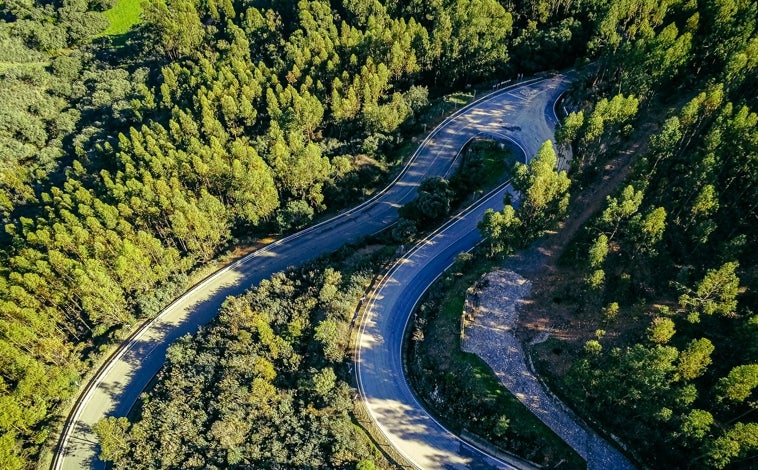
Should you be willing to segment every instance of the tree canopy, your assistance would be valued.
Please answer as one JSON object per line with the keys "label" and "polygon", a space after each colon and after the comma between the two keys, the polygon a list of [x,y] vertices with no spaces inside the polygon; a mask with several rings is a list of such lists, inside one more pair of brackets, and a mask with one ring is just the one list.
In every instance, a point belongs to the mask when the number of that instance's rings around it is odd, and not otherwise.
{"label": "tree canopy", "polygon": [[[698,439],[707,455],[696,461],[718,466],[743,458],[751,447],[750,397],[737,401],[753,383],[748,379],[757,349],[747,332],[755,332],[753,286],[754,276],[748,248],[755,246],[757,82],[756,2],[723,0],[698,2],[426,0],[403,2],[315,0],[264,2],[147,0],[139,23],[123,35],[109,37],[105,13],[115,1],[13,1],[0,2],[0,335],[0,468],[31,468],[42,444],[52,442],[65,405],[102,352],[135,324],[150,318],[186,287],[189,273],[241,238],[277,234],[302,227],[324,211],[335,210],[383,179],[372,176],[399,162],[398,151],[426,106],[444,92],[500,82],[523,73],[592,62],[585,86],[557,136],[559,143],[573,143],[572,179],[591,178],[637,125],[635,119],[663,95],[675,109],[652,138],[628,191],[617,194],[594,229],[591,268],[603,306],[619,302],[621,314],[642,293],[664,284],[677,330],[667,344],[643,345],[666,376],[716,391],[718,407],[699,402],[679,414],[687,449]],[[518,168],[516,180],[523,205],[489,216],[484,228],[495,251],[508,250],[514,230],[536,236],[562,216],[568,181],[555,167],[550,145],[532,165]],[[442,182],[434,182],[417,202],[418,214],[430,221],[445,216],[451,196]],[[238,414],[218,424],[212,434],[224,442],[225,463],[235,462],[245,428]],[[337,401],[343,387],[322,366],[317,379],[300,385]],[[333,361],[341,354],[331,335],[336,326],[325,322],[312,328]],[[331,463],[342,450],[336,438],[308,455]],[[122,420],[101,425],[117,436],[128,431]],[[116,457],[124,456],[123,442],[115,440],[103,446]],[[725,337],[732,337],[749,354],[739,359]],[[405,239],[417,228],[406,221],[396,238]],[[307,416],[312,409],[278,397]],[[314,400],[314,409],[323,411],[327,402]],[[714,335],[697,333],[711,326]]]}

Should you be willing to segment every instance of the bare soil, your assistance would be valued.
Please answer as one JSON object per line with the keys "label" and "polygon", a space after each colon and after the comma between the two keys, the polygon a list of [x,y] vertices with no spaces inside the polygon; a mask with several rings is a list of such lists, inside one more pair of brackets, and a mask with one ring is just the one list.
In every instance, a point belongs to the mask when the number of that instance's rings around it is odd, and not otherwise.
{"label": "bare soil", "polygon": [[[649,112],[645,124],[639,127],[621,147],[612,158],[607,160],[601,172],[593,183],[583,188],[571,188],[574,194],[566,220],[554,231],[548,234],[523,252],[506,261],[505,267],[519,272],[530,280],[533,286],[530,299],[521,306],[516,333],[522,344],[530,344],[538,338],[544,339],[548,332],[550,337],[561,340],[569,351],[554,351],[550,354],[542,354],[538,362],[543,364],[547,363],[551,373],[562,377],[575,358],[570,352],[579,351],[587,340],[595,338],[595,332],[598,327],[598,312],[584,312],[579,309],[575,300],[580,294],[577,289],[584,274],[569,263],[559,263],[560,258],[580,231],[592,217],[601,211],[607,198],[627,180],[636,159],[647,153],[649,137],[660,127],[668,109],[658,108]],[[623,325],[615,331],[612,335],[623,334]]]}
{"label": "bare soil", "polygon": [[[628,150],[621,153],[605,165],[602,177],[594,184],[586,188],[572,201],[567,220],[562,222],[556,231],[549,233],[526,251],[536,251],[541,259],[541,264],[530,276],[533,286],[531,299],[521,311],[518,332],[520,339],[525,342],[531,342],[537,334],[549,328],[552,336],[566,340],[574,339],[584,329],[577,323],[576,312],[569,302],[562,301],[576,295],[566,290],[579,277],[584,275],[569,266],[558,266],[558,261],[570,243],[591,217],[601,209],[607,197],[626,180],[630,173],[632,160],[639,150],[641,144],[635,144]],[[530,258],[529,253],[524,253],[522,258]]]}

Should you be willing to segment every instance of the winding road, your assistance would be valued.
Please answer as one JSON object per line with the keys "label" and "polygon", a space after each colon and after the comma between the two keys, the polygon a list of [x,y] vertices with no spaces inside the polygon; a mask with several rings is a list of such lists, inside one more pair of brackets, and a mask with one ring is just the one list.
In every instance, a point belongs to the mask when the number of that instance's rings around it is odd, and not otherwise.
{"label": "winding road", "polygon": [[[476,225],[488,208],[502,210],[505,193],[512,190],[509,184],[503,184],[419,243],[394,265],[374,291],[364,317],[356,358],[356,374],[360,391],[370,415],[391,445],[397,449],[412,465],[424,469],[509,469],[514,467],[482,452],[459,439],[431,417],[415,398],[404,376],[402,358],[404,332],[417,302],[430,285],[453,263],[457,255],[473,248],[481,239]],[[571,81],[565,76],[558,76],[541,82],[539,87],[518,88],[506,93],[521,100],[500,110],[502,118],[508,122],[506,132],[489,128],[483,132],[511,140],[521,147],[528,159],[534,155],[544,141],[553,138],[556,118],[552,106]],[[495,122],[499,122],[498,116],[490,116]],[[479,123],[472,123],[472,127],[478,128]]]}
{"label": "winding road", "polygon": [[[334,251],[343,245],[386,228],[397,219],[397,208],[413,199],[420,181],[431,176],[449,176],[454,169],[458,153],[469,140],[480,135],[513,141],[529,156],[533,155],[544,140],[551,138],[556,119],[551,106],[570,83],[570,77],[559,75],[555,77],[532,79],[483,97],[458,111],[444,121],[424,140],[399,176],[384,190],[359,206],[259,250],[208,277],[170,305],[154,320],[140,328],[103,366],[84,389],[65,425],[52,465],[53,469],[105,468],[105,464],[97,458],[98,446],[91,426],[107,416],[126,416],[144,389],[163,364],[168,345],[185,334],[192,333],[216,315],[222,302],[230,295],[237,295],[274,273]],[[501,207],[504,188],[500,188],[465,217],[448,224],[441,237],[417,247],[413,252],[422,257],[400,265],[386,281],[385,299],[396,298],[394,306],[384,302],[373,303],[362,337],[361,358],[357,365],[361,386],[372,414],[393,444],[412,461],[424,468],[503,468],[502,464],[462,444],[450,451],[450,441],[443,428],[427,432],[428,421],[433,421],[416,402],[414,414],[406,414],[406,399],[412,395],[388,395],[389,383],[405,383],[399,358],[404,320],[396,316],[419,296],[459,252],[465,251],[479,240],[475,225],[486,207]],[[386,418],[403,424],[403,429],[389,428]],[[407,291],[389,289],[399,283],[414,290]]]}

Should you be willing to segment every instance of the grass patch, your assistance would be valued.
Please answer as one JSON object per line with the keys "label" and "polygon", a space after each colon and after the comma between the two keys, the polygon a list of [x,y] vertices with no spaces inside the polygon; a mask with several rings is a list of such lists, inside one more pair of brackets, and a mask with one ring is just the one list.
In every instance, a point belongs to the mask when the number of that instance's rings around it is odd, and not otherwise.
{"label": "grass patch", "polygon": [[475,95],[473,93],[462,91],[457,91],[431,100],[428,107],[418,119],[419,123],[430,131],[446,117],[472,101]]}
{"label": "grass patch", "polygon": [[142,10],[141,4],[143,0],[118,0],[114,7],[104,12],[104,14],[110,23],[110,26],[102,34],[106,36],[117,36],[127,33],[132,27],[140,22]]}
{"label": "grass patch", "polygon": [[452,269],[432,287],[416,313],[415,321],[409,332],[410,339],[407,355],[409,378],[418,395],[438,419],[456,433],[466,429],[488,440],[496,446],[539,464],[553,466],[563,460],[563,468],[585,468],[585,462],[567,445],[503,387],[488,365],[477,356],[460,350],[460,322],[466,291],[482,274],[493,269],[497,263],[484,259],[458,260]]}
{"label": "grass patch", "polygon": [[521,160],[521,152],[512,150],[508,144],[488,139],[476,139],[471,142],[464,151],[466,159],[470,162],[475,162],[481,169],[474,172],[470,169],[465,169],[469,173],[475,173],[476,179],[476,186],[479,188],[491,188],[495,187],[504,181],[504,176],[509,178],[516,162]]}

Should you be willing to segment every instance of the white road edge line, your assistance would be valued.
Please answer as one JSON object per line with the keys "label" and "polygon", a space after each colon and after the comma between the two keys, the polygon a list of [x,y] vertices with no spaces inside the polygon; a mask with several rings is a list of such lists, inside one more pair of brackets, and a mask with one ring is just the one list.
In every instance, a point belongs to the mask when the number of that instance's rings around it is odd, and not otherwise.
{"label": "white road edge line", "polygon": [[193,294],[222,274],[244,263],[251,258],[267,252],[271,248],[300,237],[336,219],[347,216],[367,206],[384,194],[406,173],[426,143],[444,127],[464,112],[478,104],[507,92],[515,88],[547,80],[547,77],[537,77],[514,84],[484,95],[457,110],[435,127],[419,145],[400,173],[384,188],[362,203],[347,211],[336,215],[298,232],[285,237],[249,254],[205,278],[173,301],[155,317],[145,323],[132,335],[128,337],[99,369],[85,387],[75,402],[74,407],[65,422],[63,431],[53,452],[53,457],[51,465],[51,470],[60,470],[70,440],[74,430],[74,426],[83,411],[83,406],[91,397],[95,389],[101,384],[104,377],[114,367],[116,362],[122,358],[129,348],[139,340],[148,328],[158,321],[178,303],[186,297]]}

